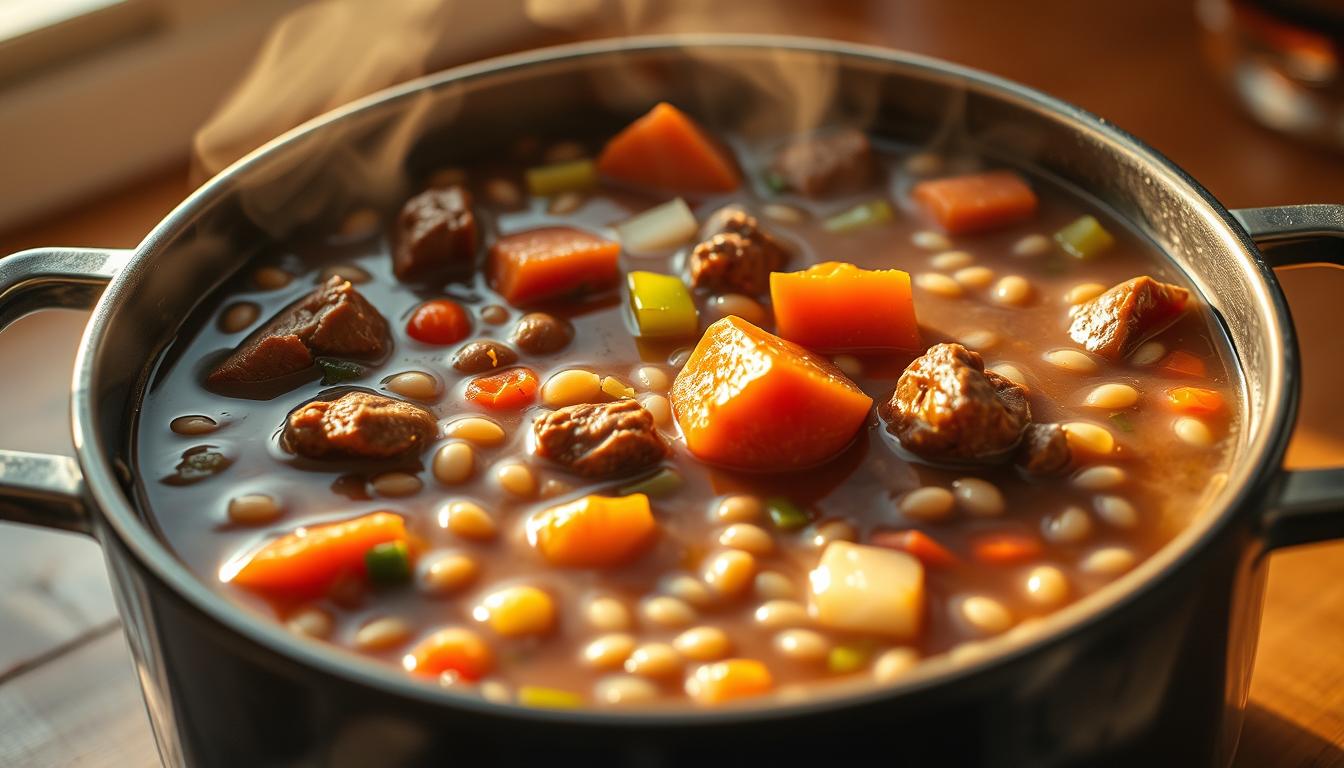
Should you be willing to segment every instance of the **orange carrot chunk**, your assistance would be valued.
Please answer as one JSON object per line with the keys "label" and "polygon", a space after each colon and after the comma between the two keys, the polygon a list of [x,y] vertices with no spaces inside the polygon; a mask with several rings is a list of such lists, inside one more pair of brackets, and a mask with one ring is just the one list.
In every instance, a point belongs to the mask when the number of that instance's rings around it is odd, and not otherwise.
{"label": "orange carrot chunk", "polygon": [[866,420],[873,401],[828,360],[769,333],[734,315],[710,324],[674,383],[670,394],[673,407],[691,453],[709,463],[753,471],[785,471],[819,464],[847,447]]}
{"label": "orange carrot chunk", "polygon": [[617,285],[619,278],[618,261],[620,245],[579,229],[567,227],[543,227],[500,237],[491,248],[489,268],[492,286],[511,304],[519,306],[601,290]]}
{"label": "orange carrot chunk", "polygon": [[353,575],[362,578],[365,571],[365,554],[374,547],[387,542],[408,540],[403,517],[390,512],[380,511],[359,518],[308,528],[303,528],[267,544],[235,568],[226,565],[220,579],[273,597],[301,599],[320,596],[342,577]]}
{"label": "orange carrot chunk", "polygon": [[403,659],[403,666],[412,673],[436,678],[448,671],[464,681],[476,681],[488,674],[493,664],[493,654],[490,647],[480,635],[468,628],[452,627],[437,631],[416,645]]}
{"label": "orange carrot chunk", "polygon": [[1172,352],[1160,361],[1158,365],[1159,370],[1169,375],[1197,378],[1205,378],[1207,374],[1207,368],[1204,360],[1188,352],[1178,350]]}
{"label": "orange carrot chunk", "polygon": [[686,689],[692,699],[701,705],[715,705],[742,698],[760,695],[769,691],[773,685],[772,675],[763,663],[755,659],[735,658],[700,666],[687,678]]}
{"label": "orange carrot chunk", "polygon": [[912,191],[913,198],[940,227],[950,234],[962,234],[980,232],[1001,228],[1027,219],[1034,215],[1037,207],[1037,197],[1023,178],[1012,171],[995,171],[984,173],[926,181],[916,184]]}
{"label": "orange carrot chunk", "polygon": [[903,531],[878,531],[873,534],[869,543],[875,546],[899,550],[914,556],[926,566],[932,568],[953,566],[960,562],[956,555],[932,538],[918,530],[907,530]]}
{"label": "orange carrot chunk", "polygon": [[670,104],[660,103],[645,115],[637,119],[607,143],[597,161],[598,173],[608,178],[636,185],[689,193],[715,193],[732,191],[740,185],[740,176],[732,160],[691,118]]}
{"label": "orange carrot chunk", "polygon": [[636,493],[622,497],[587,496],[572,502],[544,510],[529,521],[527,528],[529,540],[550,564],[558,567],[597,568],[616,566],[629,561],[650,545],[657,527],[646,494]]}
{"label": "orange carrot chunk", "polygon": [[466,389],[466,398],[470,401],[489,408],[498,409],[515,409],[520,408],[532,402],[538,388],[538,380],[536,374],[526,367],[516,367],[490,375],[478,377],[469,382]]}
{"label": "orange carrot chunk", "polygon": [[1183,413],[1195,415],[1211,415],[1222,411],[1225,405],[1222,395],[1217,391],[1205,388],[1187,386],[1170,389],[1167,393],[1169,403],[1176,410]]}
{"label": "orange carrot chunk", "polygon": [[1039,556],[1043,550],[1041,542],[1030,535],[1011,533],[1000,533],[981,536],[972,542],[972,551],[975,559],[983,563],[994,565],[1007,565],[1029,561]]}
{"label": "orange carrot chunk", "polygon": [[848,263],[824,262],[802,271],[787,273],[775,272],[770,274],[770,290],[778,335],[814,351],[827,352],[900,349],[913,351],[924,349],[917,324],[908,273],[898,270],[865,270]]}

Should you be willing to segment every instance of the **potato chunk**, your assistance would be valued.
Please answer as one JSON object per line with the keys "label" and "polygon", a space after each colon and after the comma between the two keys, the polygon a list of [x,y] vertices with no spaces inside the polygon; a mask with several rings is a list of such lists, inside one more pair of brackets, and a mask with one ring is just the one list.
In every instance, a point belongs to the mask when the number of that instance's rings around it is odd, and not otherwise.
{"label": "potato chunk", "polygon": [[914,639],[921,631],[925,599],[923,568],[918,559],[903,552],[835,540],[827,546],[816,568],[809,573],[810,589],[809,611],[818,624],[829,629],[885,635],[901,641]]}

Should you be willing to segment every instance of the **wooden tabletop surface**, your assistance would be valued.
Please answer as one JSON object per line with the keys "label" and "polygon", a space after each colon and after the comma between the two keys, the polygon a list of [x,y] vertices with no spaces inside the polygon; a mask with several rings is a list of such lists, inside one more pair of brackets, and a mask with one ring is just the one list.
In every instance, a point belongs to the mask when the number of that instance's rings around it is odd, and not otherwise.
{"label": "wooden tabletop surface", "polygon": [[[1049,0],[1024,13],[1019,4],[986,1],[967,3],[803,3],[785,19],[752,16],[753,4],[718,20],[714,28],[804,33],[850,39],[926,53],[995,72],[1080,104],[1136,134],[1186,168],[1230,207],[1305,202],[1344,202],[1344,156],[1301,144],[1254,125],[1220,91],[1202,62],[1191,4],[1166,0],[1104,4]],[[79,537],[0,523],[0,766],[147,766],[156,764],[156,754],[96,544]],[[1274,553],[1260,643],[1237,766],[1344,766],[1344,542]],[[4,447],[69,453],[66,398],[72,355],[85,315],[78,312],[50,312],[25,318],[0,337],[0,370],[24,372],[7,377],[0,415]],[[1298,467],[1344,464],[1344,410],[1336,405],[1337,383],[1344,379],[1336,298],[1344,292],[1344,269],[1310,268],[1281,274],[1300,331],[1305,360],[1305,404],[1288,462]],[[127,247],[133,244],[189,190],[184,169],[172,168],[26,228],[0,235],[0,254],[38,245]],[[663,28],[707,29],[703,21],[662,19]]]}

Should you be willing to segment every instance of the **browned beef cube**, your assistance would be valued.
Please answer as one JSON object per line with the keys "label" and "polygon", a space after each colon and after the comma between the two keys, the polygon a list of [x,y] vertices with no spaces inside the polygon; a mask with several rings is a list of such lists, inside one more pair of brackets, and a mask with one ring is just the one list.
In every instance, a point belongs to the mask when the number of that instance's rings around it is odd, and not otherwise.
{"label": "browned beef cube", "polygon": [[773,163],[773,171],[788,188],[813,197],[860,189],[870,181],[873,167],[872,150],[867,134],[855,129],[844,129],[791,142],[779,151]]}
{"label": "browned beef cube", "polygon": [[1069,334],[1072,339],[1088,350],[1114,360],[1124,359],[1146,340],[1171,325],[1183,313],[1189,295],[1187,290],[1178,286],[1159,282],[1148,276],[1141,276],[1118,284],[1099,296],[1075,308]]}
{"label": "browned beef cube", "polygon": [[438,424],[433,416],[420,408],[398,400],[362,391],[352,391],[333,401],[313,401],[290,413],[283,435],[284,446],[291,452],[314,459],[349,458],[388,459],[420,451],[434,439]]}
{"label": "browned beef cube", "polygon": [[731,292],[753,295],[765,293],[769,287],[769,274],[779,269],[787,259],[787,252],[776,240],[759,227],[759,221],[737,206],[727,206],[710,215],[701,231],[702,242],[697,245],[690,256],[689,267],[692,286],[718,292]]}
{"label": "browned beef cube", "polygon": [[370,359],[382,357],[390,343],[387,322],[375,308],[356,291],[350,282],[338,276],[334,276],[306,297],[277,314],[271,321],[248,337],[228,358],[208,376],[208,384],[216,385],[263,382],[302,371],[312,365],[315,357],[324,355]]}
{"label": "browned beef cube", "polygon": [[604,478],[630,475],[656,465],[667,454],[666,446],[656,432],[653,416],[635,400],[622,400],[610,403],[568,406],[546,415],[534,423],[538,454],[587,477]]}
{"label": "browned beef cube", "polygon": [[995,373],[985,371],[981,356],[958,344],[936,344],[909,365],[903,373],[890,400],[883,408],[883,416],[890,421],[889,428],[906,450],[931,461],[953,463],[996,463],[1006,460],[1019,443],[1030,420],[1030,411],[1024,388]]}
{"label": "browned beef cube", "polygon": [[404,205],[399,217],[399,231],[393,257],[393,270],[398,279],[404,281],[421,281],[442,280],[469,275],[473,271],[477,239],[477,223],[471,208],[471,196],[463,186],[429,189],[413,197]]}
{"label": "browned beef cube", "polygon": [[1027,427],[1017,457],[1017,463],[1027,474],[1038,477],[1049,477],[1061,475],[1072,467],[1072,455],[1064,432],[1060,424],[1033,424]]}

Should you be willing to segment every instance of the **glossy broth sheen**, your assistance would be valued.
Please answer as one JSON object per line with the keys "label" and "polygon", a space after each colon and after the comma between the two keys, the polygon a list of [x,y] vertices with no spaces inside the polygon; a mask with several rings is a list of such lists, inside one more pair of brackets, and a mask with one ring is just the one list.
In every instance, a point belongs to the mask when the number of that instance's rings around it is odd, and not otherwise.
{"label": "glossy broth sheen", "polygon": [[[1024,374],[1035,421],[1089,421],[1109,429],[1119,446],[1110,459],[1080,465],[1117,467],[1124,477],[1113,489],[1083,489],[1072,478],[1027,480],[1011,466],[949,470],[907,460],[874,412],[852,447],[820,468],[787,476],[753,476],[712,469],[689,456],[674,424],[661,425],[673,448],[665,463],[685,480],[680,491],[652,500],[660,531],[656,545],[628,567],[602,570],[561,570],[546,565],[525,540],[524,523],[534,511],[591,493],[612,494],[640,478],[592,483],[531,455],[529,425],[543,407],[487,412],[463,399],[468,376],[453,370],[449,358],[459,345],[433,346],[406,337],[405,318],[425,299],[446,295],[461,300],[473,318],[472,338],[506,340],[521,311],[510,306],[507,321],[493,325],[480,317],[486,306],[506,306],[478,274],[473,282],[428,292],[401,284],[391,276],[387,223],[373,234],[278,245],[252,265],[280,267],[294,277],[284,288],[258,290],[251,268],[209,301],[195,336],[180,340],[157,371],[139,421],[137,454],[144,492],[163,537],[201,579],[232,599],[283,622],[319,609],[331,622],[324,641],[354,650],[361,627],[391,617],[403,623],[385,647],[362,651],[395,667],[417,640],[444,626],[474,627],[495,651],[494,669],[478,689],[487,696],[532,703],[522,691],[539,686],[575,694],[560,705],[603,704],[602,681],[622,669],[597,669],[583,659],[586,645],[609,632],[590,624],[588,606],[593,597],[615,597],[633,617],[627,633],[638,643],[669,643],[688,627],[718,627],[731,639],[731,657],[760,660],[769,668],[776,690],[837,680],[890,679],[900,670],[890,641],[812,627],[822,642],[798,652],[756,617],[763,602],[785,596],[806,606],[808,576],[829,536],[865,541],[877,529],[922,530],[958,557],[957,565],[926,569],[926,627],[909,658],[941,654],[1046,613],[1100,588],[1126,570],[1125,553],[1140,561],[1162,546],[1199,510],[1208,481],[1226,461],[1236,433],[1237,388],[1222,335],[1196,300],[1176,324],[1156,337],[1166,352],[1188,350],[1208,364],[1204,380],[1179,379],[1133,362],[1107,362],[1085,375],[1050,364],[1046,352],[1077,348],[1069,339],[1066,294],[1081,283],[1112,285],[1140,274],[1185,286],[1179,272],[1111,216],[1037,177],[1032,182],[1042,202],[1035,219],[1000,232],[951,239],[951,248],[927,247],[928,224],[908,205],[899,204],[896,221],[848,233],[827,233],[820,219],[880,195],[900,202],[912,180],[902,151],[879,151],[886,181],[859,194],[820,200],[750,192],[688,201],[700,221],[726,202],[741,202],[795,252],[787,271],[825,260],[909,271],[916,280],[914,300],[926,344],[955,339],[982,353],[988,366],[1010,364]],[[329,389],[314,379],[265,401],[224,397],[201,386],[208,367],[271,316],[313,289],[324,267],[356,264],[372,277],[356,287],[390,322],[395,346],[389,359],[345,384],[383,392],[386,377],[405,371],[427,371],[440,382],[440,396],[426,406],[445,424],[466,414],[486,415],[508,435],[498,447],[474,447],[475,471],[462,486],[444,487],[429,469],[440,440],[418,457],[399,461],[322,463],[293,457],[279,446],[278,433],[289,411]],[[380,509],[396,511],[424,543],[419,562],[449,551],[469,555],[480,570],[470,585],[450,596],[431,596],[418,588],[422,574],[403,587],[355,589],[307,604],[272,603],[219,580],[223,564],[297,528],[359,516]],[[771,572],[738,598],[691,605],[695,618],[682,628],[663,627],[641,613],[649,597],[673,591],[698,602],[697,582],[726,525],[715,514],[722,499],[734,494],[791,500],[814,520],[801,530],[778,531],[766,515],[752,521],[773,538],[773,553],[756,556],[758,572]],[[696,340],[640,345],[632,335],[623,286],[577,307],[545,308],[574,322],[575,341],[555,354],[519,356],[543,381],[558,370],[581,368],[616,377],[650,397],[635,371],[653,365],[672,379]],[[485,239],[546,224],[572,225],[616,239],[610,226],[670,198],[598,189],[572,214],[551,215],[544,199],[527,199],[521,211],[502,210],[483,193],[486,176],[469,170]],[[506,584],[533,584],[554,597],[558,623],[544,637],[498,638],[472,616],[482,596]],[[1006,501],[1003,515],[982,518],[959,508],[944,522],[919,521],[902,513],[901,502],[915,488],[946,487],[967,476],[993,482]],[[1096,215],[1118,242],[1092,261],[1077,260],[1052,245],[1044,254],[1017,255],[1013,247],[1028,235],[1051,234],[1083,213]],[[1229,404],[1222,415],[1203,419],[1215,439],[1211,446],[1181,440],[1165,392],[1187,383],[1219,391]],[[920,287],[921,274],[957,271],[932,265],[947,250],[966,250],[974,265],[992,270],[993,282],[948,298]],[[876,403],[885,402],[913,353],[839,360]],[[995,532],[1025,533],[1041,543],[1042,554],[1011,566],[984,564],[971,557],[971,540]],[[440,525],[441,507],[466,498],[491,513],[500,534],[487,543],[457,538]],[[216,476],[186,486],[163,483],[188,448],[214,445],[234,463]],[[275,521],[252,527],[229,522],[229,499],[252,493],[270,494],[284,509]],[[653,256],[621,255],[621,268],[679,274],[693,242]],[[1141,393],[1137,405],[1116,410],[1084,407],[1086,394],[1107,382],[1129,384]],[[523,462],[536,478],[537,495],[522,499],[501,489],[494,470],[509,462]],[[424,486],[409,496],[382,497],[372,488],[371,477],[393,469],[413,473]],[[1073,506],[1089,528],[1074,544],[1042,535],[1048,521]],[[687,661],[677,674],[651,680],[657,704],[684,703],[683,682],[700,662]],[[1027,583],[1038,566],[1052,566],[1065,576],[1067,593],[1032,600]],[[1011,274],[1029,280],[1033,296],[1024,307],[994,301],[994,282]],[[989,598],[1008,610],[1007,626],[968,618],[965,598]],[[240,301],[258,304],[257,320],[232,334],[221,330],[221,317]],[[197,413],[221,425],[206,435],[182,435],[169,428],[174,419]],[[1107,520],[1108,496],[1124,499],[1138,512],[1132,529]],[[769,204],[793,206],[801,221],[772,219]],[[700,294],[701,330],[716,318]],[[972,600],[969,613],[984,619],[984,603]]]}

